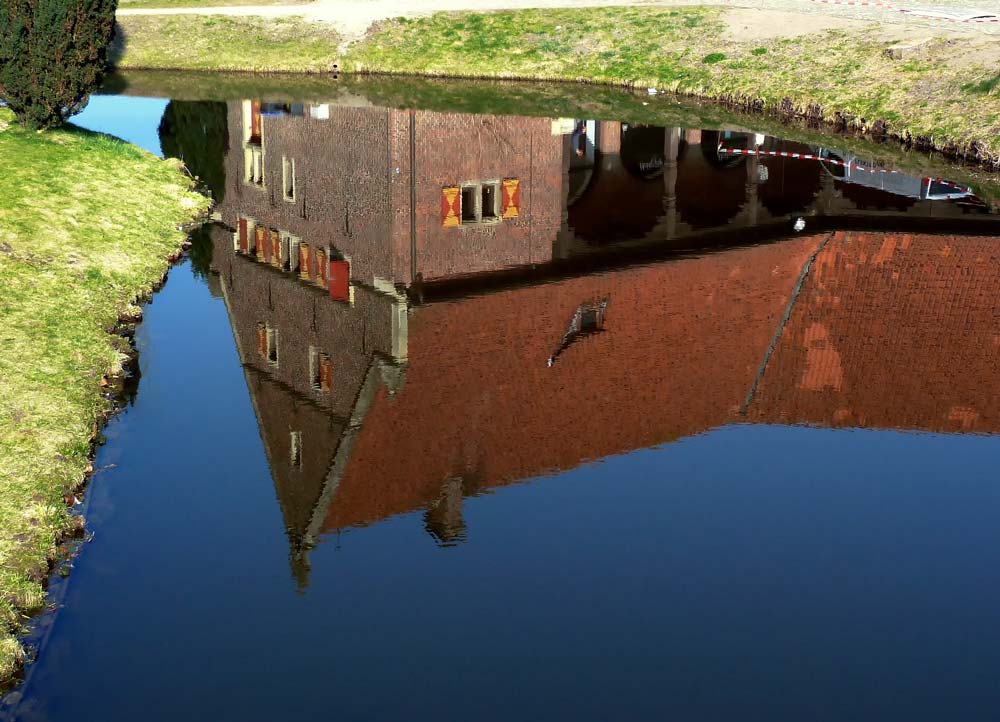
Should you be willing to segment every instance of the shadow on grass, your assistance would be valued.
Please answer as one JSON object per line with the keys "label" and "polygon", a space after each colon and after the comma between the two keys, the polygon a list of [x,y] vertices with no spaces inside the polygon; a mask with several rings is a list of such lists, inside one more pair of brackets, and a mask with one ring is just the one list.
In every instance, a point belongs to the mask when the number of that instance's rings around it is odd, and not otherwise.
{"label": "shadow on grass", "polygon": [[1000,87],[1000,72],[991,79],[984,80],[977,83],[970,83],[962,86],[962,90],[968,92],[978,94],[988,94]]}
{"label": "shadow on grass", "polygon": [[114,27],[113,37],[108,47],[108,63],[112,68],[118,66],[123,56],[127,41],[127,34],[121,25],[116,21]]}

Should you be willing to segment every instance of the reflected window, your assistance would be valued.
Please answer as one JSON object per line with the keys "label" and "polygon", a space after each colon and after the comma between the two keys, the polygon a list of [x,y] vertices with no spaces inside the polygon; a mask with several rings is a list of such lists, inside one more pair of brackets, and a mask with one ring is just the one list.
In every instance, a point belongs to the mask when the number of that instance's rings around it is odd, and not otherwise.
{"label": "reflected window", "polygon": [[499,183],[487,183],[482,186],[481,201],[481,217],[483,221],[490,221],[499,219]]}
{"label": "reflected window", "polygon": [[266,325],[266,358],[269,364],[276,367],[279,363],[278,348],[278,330]]}
{"label": "reflected window", "polygon": [[302,431],[290,431],[290,464],[294,467],[301,467],[302,463]]}
{"label": "reflected window", "polygon": [[461,188],[461,220],[462,224],[476,223],[479,219],[478,196],[478,186],[474,185],[466,185]]}
{"label": "reflected window", "polygon": [[263,158],[263,152],[261,146],[250,145],[245,148],[245,180],[248,184],[260,187],[264,187]]}
{"label": "reflected window", "polygon": [[295,161],[284,155],[282,159],[283,196],[286,201],[295,201],[296,195]]}
{"label": "reflected window", "polygon": [[330,391],[332,387],[332,361],[329,355],[321,351],[315,347],[310,347],[309,352],[309,362],[310,384],[313,390],[326,393]]}
{"label": "reflected window", "polygon": [[300,239],[294,236],[288,236],[288,259],[286,269],[287,270],[294,273],[298,273],[300,266],[300,250],[301,244]]}
{"label": "reflected window", "polygon": [[256,326],[256,332],[257,352],[259,356],[273,366],[278,366],[278,331],[265,322],[258,322]]}

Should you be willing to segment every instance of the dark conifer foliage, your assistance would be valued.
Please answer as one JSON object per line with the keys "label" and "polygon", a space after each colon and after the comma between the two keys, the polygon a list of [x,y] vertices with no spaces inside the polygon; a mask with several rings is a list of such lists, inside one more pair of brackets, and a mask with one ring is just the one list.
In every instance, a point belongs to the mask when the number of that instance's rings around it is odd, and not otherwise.
{"label": "dark conifer foliage", "polygon": [[0,0],[0,96],[11,108],[22,126],[39,129],[57,126],[85,106],[91,92],[97,88],[107,67],[107,50],[113,34],[117,0]]}
{"label": "dark conifer foliage", "polygon": [[228,143],[227,107],[225,102],[171,100],[165,110],[158,129],[162,149],[165,156],[179,158],[186,166],[210,191],[215,202],[220,203],[224,200],[226,179],[224,159]]}

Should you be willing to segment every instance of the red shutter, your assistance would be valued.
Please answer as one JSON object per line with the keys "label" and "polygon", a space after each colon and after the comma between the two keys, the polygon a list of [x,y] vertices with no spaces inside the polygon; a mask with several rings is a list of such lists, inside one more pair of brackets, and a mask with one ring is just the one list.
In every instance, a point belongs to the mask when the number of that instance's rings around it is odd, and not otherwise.
{"label": "red shutter", "polygon": [[260,143],[262,138],[261,107],[260,101],[253,101],[251,104],[251,120],[250,141],[253,142]]}
{"label": "red shutter", "polygon": [[257,323],[257,352],[262,358],[267,356],[267,339],[266,326],[262,323]]}
{"label": "red shutter", "polygon": [[349,291],[350,269],[350,263],[345,260],[331,260],[329,264],[329,293],[331,298],[338,301],[349,301],[350,297]]}

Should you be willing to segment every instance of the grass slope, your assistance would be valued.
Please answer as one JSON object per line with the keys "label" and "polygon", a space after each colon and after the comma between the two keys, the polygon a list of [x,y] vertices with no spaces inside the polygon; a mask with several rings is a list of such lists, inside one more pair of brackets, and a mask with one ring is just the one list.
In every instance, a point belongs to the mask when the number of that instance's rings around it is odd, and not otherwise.
{"label": "grass slope", "polygon": [[202,7],[245,6],[284,5],[305,3],[311,0],[119,0],[119,9],[158,9]]}
{"label": "grass slope", "polygon": [[38,610],[44,602],[43,582],[60,537],[72,527],[63,495],[81,485],[89,465],[88,455],[99,415],[108,403],[101,396],[101,377],[121,366],[123,340],[108,333],[136,296],[148,292],[167,267],[166,257],[178,249],[185,236],[175,228],[207,205],[207,201],[190,190],[191,183],[175,162],[163,161],[116,139],[79,130],[28,133],[12,123],[12,113],[0,107],[0,155],[11,172],[0,173],[0,680],[10,677],[23,657],[17,636],[26,614]]}
{"label": "grass slope", "polygon": [[629,8],[519,10],[493,13],[441,13],[425,18],[394,20],[382,23],[349,50],[341,65],[344,71],[471,77],[551,79],[647,86],[715,99],[728,99],[762,109],[794,112],[866,126],[885,120],[889,132],[920,139],[933,147],[977,150],[988,158],[1000,158],[1000,81],[981,44],[961,39],[930,41],[916,59],[892,60],[885,52],[894,40],[837,31],[790,39],[744,42],[728,39],[722,8]]}
{"label": "grass slope", "polygon": [[120,17],[112,54],[115,65],[122,69],[137,68],[183,70],[233,70],[257,72],[331,72],[337,63],[339,36],[328,26],[307,22],[297,18],[275,18],[184,15],[141,15]]}

